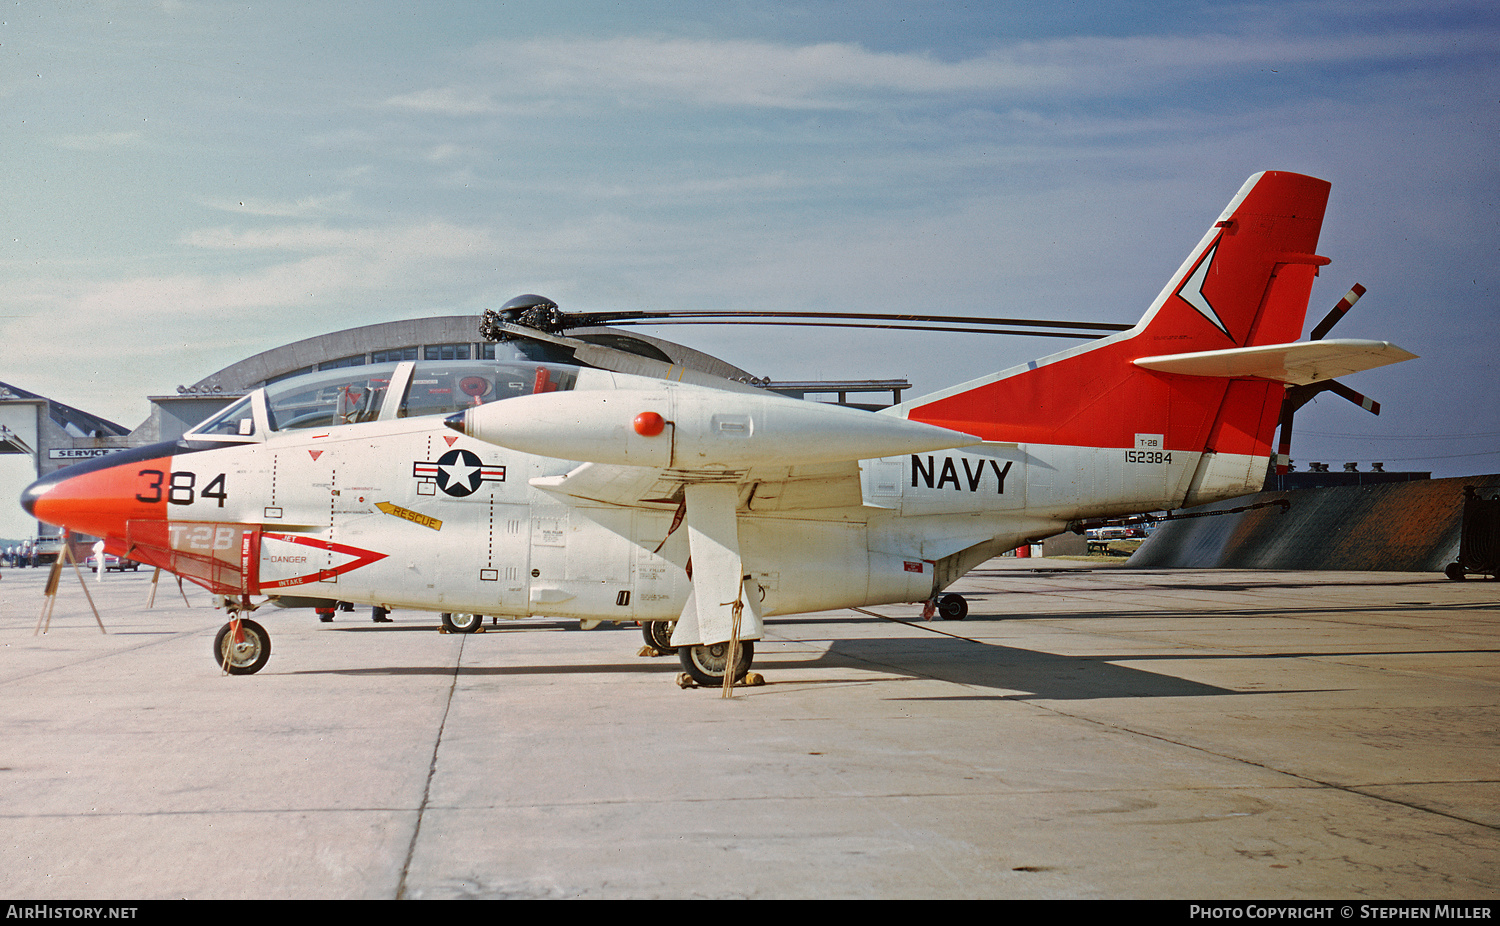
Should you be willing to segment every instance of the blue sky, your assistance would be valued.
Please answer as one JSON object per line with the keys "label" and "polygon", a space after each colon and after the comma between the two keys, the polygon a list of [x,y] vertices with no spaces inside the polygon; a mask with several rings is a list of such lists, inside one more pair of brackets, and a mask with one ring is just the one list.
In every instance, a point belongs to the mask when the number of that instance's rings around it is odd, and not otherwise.
{"label": "blue sky", "polygon": [[[1086,4],[830,3],[166,2],[18,3],[0,9],[0,221],[0,379],[134,427],[147,415],[147,401],[257,351],[346,326],[432,314],[477,313],[522,292],[546,293],[567,309],[864,309],[1133,322],[1248,175],[1267,168],[1308,172],[1334,183],[1320,251],[1332,259],[1314,290],[1309,327],[1357,281],[1370,292],[1335,334],[1393,340],[1423,358],[1347,380],[1385,405],[1380,419],[1326,395],[1299,415],[1295,458],[1466,474],[1500,469],[1500,388],[1497,374],[1497,127],[1500,105],[1500,16],[1488,2],[1346,0]],[[656,331],[771,378],[909,378],[926,393],[1072,344],[1045,339],[675,327]]]}

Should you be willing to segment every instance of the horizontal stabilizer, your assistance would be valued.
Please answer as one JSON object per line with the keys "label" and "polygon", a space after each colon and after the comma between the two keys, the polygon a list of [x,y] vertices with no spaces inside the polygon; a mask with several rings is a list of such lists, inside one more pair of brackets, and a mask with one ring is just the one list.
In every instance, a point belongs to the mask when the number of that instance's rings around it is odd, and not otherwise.
{"label": "horizontal stabilizer", "polygon": [[1276,381],[1292,385],[1306,385],[1373,368],[1413,359],[1418,356],[1388,342],[1352,339],[1324,340],[1143,357],[1133,360],[1134,365],[1149,370],[1176,374],[1237,379],[1253,378]]}

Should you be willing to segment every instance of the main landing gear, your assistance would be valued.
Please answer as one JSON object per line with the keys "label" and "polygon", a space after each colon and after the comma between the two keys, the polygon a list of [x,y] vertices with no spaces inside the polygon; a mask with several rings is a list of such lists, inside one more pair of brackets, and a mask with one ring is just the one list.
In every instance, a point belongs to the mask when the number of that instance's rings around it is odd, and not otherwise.
{"label": "main landing gear", "polygon": [[924,604],[922,615],[923,620],[929,621],[935,616],[940,617],[944,620],[964,620],[968,614],[968,605],[966,599],[958,594],[950,593],[938,597],[927,599]]}
{"label": "main landing gear", "polygon": [[[682,647],[677,650],[680,662],[685,672],[701,687],[722,687],[729,664],[730,642]],[[754,641],[740,641],[735,682],[742,682],[753,661],[754,651]]]}
{"label": "main landing gear", "polygon": [[451,633],[478,633],[483,626],[484,616],[480,614],[442,612],[440,618],[444,631]]}
{"label": "main landing gear", "polygon": [[962,620],[966,618],[968,613],[968,605],[966,599],[958,594],[950,593],[942,596],[938,599],[937,606],[938,615],[944,620]]}
{"label": "main landing gear", "polygon": [[674,624],[669,621],[644,621],[642,625],[643,635],[646,645],[662,654],[669,654],[677,651],[670,642]]}
{"label": "main landing gear", "polygon": [[[677,654],[684,672],[700,687],[722,687],[728,667],[730,644],[725,642],[708,645],[673,647],[670,641],[675,624],[670,621],[644,621],[641,626],[647,649],[642,651],[642,655],[662,655]],[[736,684],[744,681],[754,659],[754,641],[740,641],[738,666],[735,678]]]}

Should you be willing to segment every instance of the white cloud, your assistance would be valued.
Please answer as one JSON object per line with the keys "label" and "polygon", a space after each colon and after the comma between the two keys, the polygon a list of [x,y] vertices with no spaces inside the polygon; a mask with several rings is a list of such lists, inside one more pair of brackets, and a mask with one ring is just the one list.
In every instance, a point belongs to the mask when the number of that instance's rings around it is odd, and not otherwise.
{"label": "white cloud", "polygon": [[490,41],[472,53],[476,74],[465,81],[390,97],[389,106],[452,116],[483,115],[539,99],[597,97],[641,105],[666,103],[796,109],[859,108],[875,104],[975,93],[1019,99],[1056,95],[1104,97],[1191,77],[1258,70],[1269,71],[1297,65],[1395,61],[1493,51],[1500,43],[1500,35],[1484,29],[1357,34],[1330,41],[1328,37],[1286,38],[1264,33],[1109,37],[1084,36],[1000,46],[985,54],[947,61],[926,53],[873,51],[854,43],[829,42],[801,45],[748,40],[719,40],[637,36]]}
{"label": "white cloud", "polygon": [[143,144],[144,140],[142,133],[135,131],[115,131],[65,135],[57,137],[56,142],[62,148],[81,151],[100,151],[118,148],[133,147]]}
{"label": "white cloud", "polygon": [[[635,102],[690,102],[699,104],[783,108],[844,108],[871,93],[928,94],[1023,86],[1056,77],[1050,66],[1015,63],[992,56],[947,63],[921,54],[873,52],[849,43],[822,43],[799,46],[756,41],[681,39],[627,36],[607,39],[554,39],[488,43],[475,54],[500,76],[485,96],[490,99],[600,95]],[[457,90],[431,91],[456,96]]]}
{"label": "white cloud", "polygon": [[225,227],[197,230],[184,237],[183,243],[193,247],[211,250],[323,252],[359,253],[371,259],[409,261],[467,257],[495,248],[495,243],[487,230],[443,221],[430,221],[406,226],[341,229],[318,225],[293,225],[262,229],[241,230]]}
{"label": "white cloud", "polygon": [[[268,262],[245,269],[243,259],[205,272],[123,276],[104,280],[17,279],[8,287],[12,305],[25,305],[27,315],[5,321],[3,339],[12,344],[49,344],[59,330],[90,333],[70,347],[70,357],[108,370],[110,356],[161,357],[162,344],[180,352],[179,338],[216,350],[252,331],[263,341],[265,320],[289,321],[281,313],[300,309],[293,325],[309,322],[326,330],[353,323],[359,310],[382,305],[404,305],[407,313],[427,303],[426,293],[450,291],[456,280],[473,281],[476,267],[487,268],[501,247],[488,230],[432,221],[396,227],[343,230],[307,225],[260,230],[207,229],[190,234],[183,243],[206,252],[236,251]],[[14,371],[31,365],[41,372],[54,363],[48,355],[6,358]]]}
{"label": "white cloud", "polygon": [[302,218],[333,214],[347,207],[352,197],[346,191],[335,194],[303,197],[295,200],[283,200],[249,197],[239,199],[217,198],[203,198],[199,200],[200,205],[222,211],[250,215],[284,218]]}
{"label": "white cloud", "polygon": [[497,111],[493,98],[485,92],[453,87],[446,87],[415,91],[390,97],[385,102],[387,106],[432,114],[452,116],[466,116],[488,114]]}

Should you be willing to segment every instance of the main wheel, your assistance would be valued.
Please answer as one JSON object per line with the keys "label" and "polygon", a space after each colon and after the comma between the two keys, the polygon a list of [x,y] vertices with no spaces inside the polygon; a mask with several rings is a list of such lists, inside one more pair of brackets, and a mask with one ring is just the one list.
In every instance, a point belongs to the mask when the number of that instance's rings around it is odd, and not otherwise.
{"label": "main wheel", "polygon": [[217,634],[212,648],[217,663],[230,674],[245,675],[257,673],[267,663],[271,650],[269,634],[258,623],[242,618],[239,622],[241,630],[241,640],[236,640],[232,631],[234,622],[226,623]]}
{"label": "main wheel", "polygon": [[441,621],[444,628],[450,633],[476,633],[482,628],[484,618],[481,614],[441,612]]}
{"label": "main wheel", "polygon": [[943,620],[964,620],[968,613],[968,605],[966,599],[958,594],[951,593],[942,596],[938,602],[938,613]]}
{"label": "main wheel", "polygon": [[[722,686],[728,666],[730,645],[727,641],[710,645],[698,645],[679,648],[677,652],[683,669],[701,686],[708,687]],[[735,680],[741,681],[753,662],[754,641],[740,641],[739,646],[739,657]]]}
{"label": "main wheel", "polygon": [[665,621],[646,621],[642,623],[643,636],[647,645],[664,653],[673,653],[677,651],[670,643],[673,627],[673,622]]}

